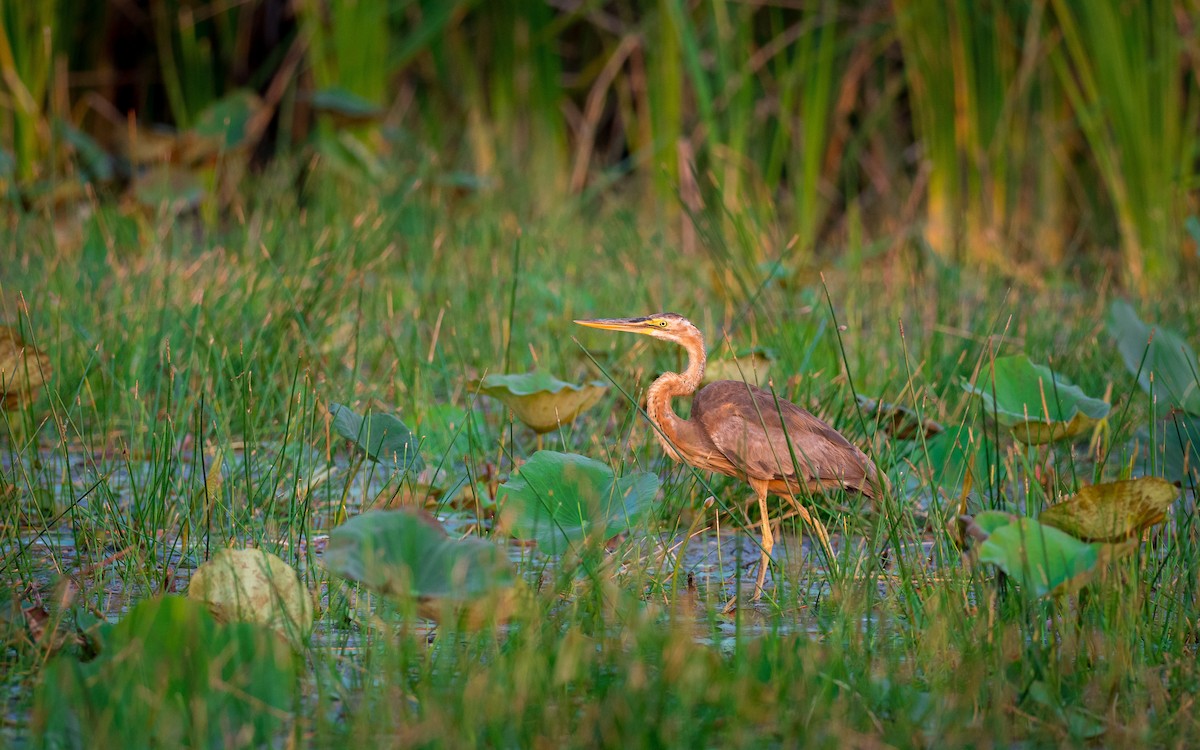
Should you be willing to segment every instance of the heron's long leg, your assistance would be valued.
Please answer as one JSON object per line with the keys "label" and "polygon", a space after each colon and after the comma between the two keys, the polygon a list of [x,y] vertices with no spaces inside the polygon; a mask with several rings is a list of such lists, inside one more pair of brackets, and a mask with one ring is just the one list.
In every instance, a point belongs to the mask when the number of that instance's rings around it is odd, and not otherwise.
{"label": "heron's long leg", "polygon": [[770,560],[770,554],[773,548],[774,542],[767,501],[767,485],[754,483],[752,485],[756,493],[762,520],[761,529],[761,540],[762,554],[759,569],[757,575],[755,591],[753,598],[755,600],[759,599],[763,592],[765,577]]}
{"label": "heron's long leg", "polygon": [[813,517],[805,507],[794,497],[789,496],[788,498],[806,524],[814,531],[817,538],[828,556],[831,563],[835,559],[829,539],[828,533],[823,523],[818,519]]}

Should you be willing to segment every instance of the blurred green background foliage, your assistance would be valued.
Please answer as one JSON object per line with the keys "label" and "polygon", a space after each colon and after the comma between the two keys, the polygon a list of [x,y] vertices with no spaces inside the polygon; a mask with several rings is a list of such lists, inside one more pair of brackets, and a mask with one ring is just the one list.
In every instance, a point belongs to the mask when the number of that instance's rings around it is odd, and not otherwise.
{"label": "blurred green background foliage", "polygon": [[1195,271],[1200,131],[1200,4],[1195,0],[1104,1],[1080,0],[861,0],[844,4],[827,0],[566,0],[480,3],[473,0],[129,0],[114,2],[0,0],[0,186],[14,206],[60,208],[93,189],[153,200],[194,200],[215,192],[227,206],[247,173],[285,157],[328,164],[355,179],[381,180],[406,161],[469,189],[522,190],[536,206],[564,195],[633,195],[652,210],[677,213],[683,245],[699,243],[696,218],[752,235],[762,260],[804,258],[857,232],[923,243],[945,260],[981,262],[1017,275],[1083,258],[1133,287]]}

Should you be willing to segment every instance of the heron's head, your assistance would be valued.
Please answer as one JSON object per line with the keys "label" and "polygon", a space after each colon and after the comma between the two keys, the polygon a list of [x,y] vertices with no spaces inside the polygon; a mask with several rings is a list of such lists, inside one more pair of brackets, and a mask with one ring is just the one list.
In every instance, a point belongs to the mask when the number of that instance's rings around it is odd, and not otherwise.
{"label": "heron's head", "polygon": [[629,318],[575,320],[577,324],[600,329],[622,331],[648,335],[660,339],[685,344],[695,341],[703,341],[699,331],[692,323],[682,316],[672,312],[663,312],[643,317]]}

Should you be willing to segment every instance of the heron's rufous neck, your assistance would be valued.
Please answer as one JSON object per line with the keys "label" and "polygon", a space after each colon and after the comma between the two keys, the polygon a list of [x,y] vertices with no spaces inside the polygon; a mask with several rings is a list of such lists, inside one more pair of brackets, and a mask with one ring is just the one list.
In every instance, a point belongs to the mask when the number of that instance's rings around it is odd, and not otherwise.
{"label": "heron's rufous neck", "polygon": [[680,441],[681,433],[690,431],[694,427],[674,412],[671,402],[673,398],[693,394],[699,387],[705,371],[706,357],[703,339],[698,331],[679,342],[688,352],[688,366],[683,373],[665,372],[652,383],[647,392],[646,410],[649,418],[658,428],[655,433],[666,452],[676,461],[683,460],[674,445]]}

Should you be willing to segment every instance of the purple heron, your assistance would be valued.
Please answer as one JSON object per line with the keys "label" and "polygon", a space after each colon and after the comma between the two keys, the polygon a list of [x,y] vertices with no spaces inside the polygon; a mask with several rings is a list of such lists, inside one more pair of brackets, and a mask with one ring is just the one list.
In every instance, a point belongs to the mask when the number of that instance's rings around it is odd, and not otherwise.
{"label": "purple heron", "polygon": [[[814,529],[827,551],[830,547],[825,529],[794,499],[798,492],[838,488],[857,491],[870,498],[878,497],[883,480],[873,462],[858,448],[823,421],[798,406],[754,385],[728,379],[714,382],[697,391],[705,372],[706,356],[703,335],[690,321],[675,313],[666,312],[638,318],[575,320],[577,324],[594,328],[643,334],[684,346],[689,360],[684,373],[664,372],[650,386],[646,396],[646,412],[666,453],[673,459],[703,470],[712,471],[744,480],[753,488],[761,514],[762,555],[756,581],[755,598],[761,596],[774,539],[768,514],[767,497],[770,493],[792,501],[801,517]],[[672,399],[695,393],[689,419],[682,419],[673,411]]]}

